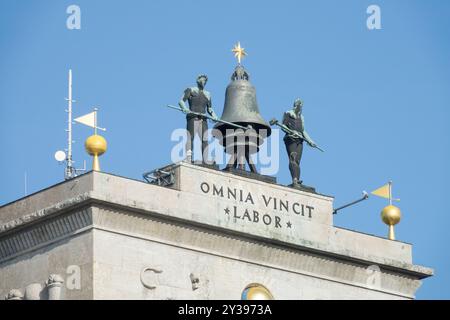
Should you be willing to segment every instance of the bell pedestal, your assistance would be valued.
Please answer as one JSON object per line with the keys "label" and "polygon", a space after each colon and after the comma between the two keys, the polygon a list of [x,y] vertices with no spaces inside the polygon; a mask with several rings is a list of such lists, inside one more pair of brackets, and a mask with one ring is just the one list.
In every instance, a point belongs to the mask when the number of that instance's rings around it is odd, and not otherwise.
{"label": "bell pedestal", "polygon": [[265,182],[270,183],[277,183],[277,178],[272,176],[264,175],[257,173],[255,173],[244,170],[237,168],[230,167],[226,167],[221,171],[232,173],[232,174],[252,179],[254,179]]}

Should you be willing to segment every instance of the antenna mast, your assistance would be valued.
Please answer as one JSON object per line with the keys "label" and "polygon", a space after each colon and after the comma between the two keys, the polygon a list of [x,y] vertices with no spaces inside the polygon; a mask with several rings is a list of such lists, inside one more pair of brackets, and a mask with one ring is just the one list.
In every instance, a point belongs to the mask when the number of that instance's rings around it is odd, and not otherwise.
{"label": "antenna mast", "polygon": [[74,142],[72,139],[72,103],[76,101],[72,99],[72,71],[73,70],[69,69],[68,86],[68,98],[65,99],[68,101],[68,108],[66,111],[68,114],[68,127],[66,130],[68,134],[68,138],[67,142],[68,142],[67,154],[62,151],[57,151],[55,154],[55,158],[59,163],[65,162],[66,164],[64,175],[65,181],[76,177],[78,172],[86,170],[86,163],[84,162],[84,169],[75,169],[74,164],[72,150],[72,143]]}
{"label": "antenna mast", "polygon": [[73,70],[69,69],[68,88],[68,99],[67,97],[68,105],[68,130],[67,128],[68,136],[68,143],[66,168],[65,173],[65,179],[67,180],[72,178],[75,176],[75,172],[73,167],[72,152],[72,101],[73,103],[72,96],[72,71]]}

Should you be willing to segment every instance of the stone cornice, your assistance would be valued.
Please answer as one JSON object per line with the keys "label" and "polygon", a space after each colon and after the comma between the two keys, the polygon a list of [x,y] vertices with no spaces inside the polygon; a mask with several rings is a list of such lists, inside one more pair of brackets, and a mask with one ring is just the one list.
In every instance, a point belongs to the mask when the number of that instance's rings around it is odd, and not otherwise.
{"label": "stone cornice", "polygon": [[58,213],[58,214],[64,211],[91,199],[90,193],[86,193],[66,200],[45,208],[23,216],[8,222],[0,225],[0,237],[5,233],[12,229],[16,229],[22,226],[27,225],[37,220],[40,220],[48,217],[54,214]]}
{"label": "stone cornice", "polygon": [[58,215],[51,219],[38,223],[30,224],[28,227],[13,233],[7,233],[0,237],[0,263],[4,261],[9,260],[19,255],[75,234],[83,231],[87,228],[92,228],[92,216],[90,208],[86,208],[67,214]]}

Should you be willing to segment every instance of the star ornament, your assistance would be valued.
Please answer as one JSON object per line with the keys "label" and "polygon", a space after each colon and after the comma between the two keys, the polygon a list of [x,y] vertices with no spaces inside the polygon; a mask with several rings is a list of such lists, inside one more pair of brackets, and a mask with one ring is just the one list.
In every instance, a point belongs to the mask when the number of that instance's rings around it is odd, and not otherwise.
{"label": "star ornament", "polygon": [[235,57],[238,59],[238,63],[241,64],[241,61],[243,57],[247,55],[247,52],[246,54],[245,49],[240,46],[240,42],[238,42],[238,44],[233,47],[232,52],[233,52]]}

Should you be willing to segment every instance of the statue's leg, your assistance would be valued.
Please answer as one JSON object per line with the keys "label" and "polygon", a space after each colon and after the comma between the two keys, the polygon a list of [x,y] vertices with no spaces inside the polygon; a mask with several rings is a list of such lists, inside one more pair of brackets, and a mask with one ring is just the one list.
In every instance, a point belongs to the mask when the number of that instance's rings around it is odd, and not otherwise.
{"label": "statue's leg", "polygon": [[298,154],[298,146],[299,144],[295,141],[294,141],[290,139],[285,141],[285,144],[288,155],[289,161],[289,168],[293,184],[296,184],[299,180],[300,172],[299,165],[299,161],[296,159],[299,159]]}
{"label": "statue's leg", "polygon": [[303,141],[302,141],[297,144],[297,152],[296,165],[298,168],[298,173],[297,180],[301,185],[302,183],[302,181],[300,179],[301,172],[301,168],[300,163],[303,151]]}
{"label": "statue's leg", "polygon": [[202,150],[202,155],[203,163],[208,164],[208,136],[207,134],[208,126],[206,118],[201,120],[201,130]]}
{"label": "statue's leg", "polygon": [[[193,118],[193,127],[191,137],[191,146],[192,150],[196,150],[195,148],[199,148],[201,146],[195,146],[195,137],[198,136],[200,140],[200,143],[203,144],[202,137],[202,119],[197,118]],[[194,155],[193,151],[192,152],[192,161],[194,164]]]}
{"label": "statue's leg", "polygon": [[193,158],[192,148],[193,144],[194,136],[195,138],[195,133],[194,129],[195,123],[194,124],[195,119],[193,118],[191,118],[187,120],[187,125],[186,129],[187,131],[186,148],[187,160],[188,162],[192,162]]}

